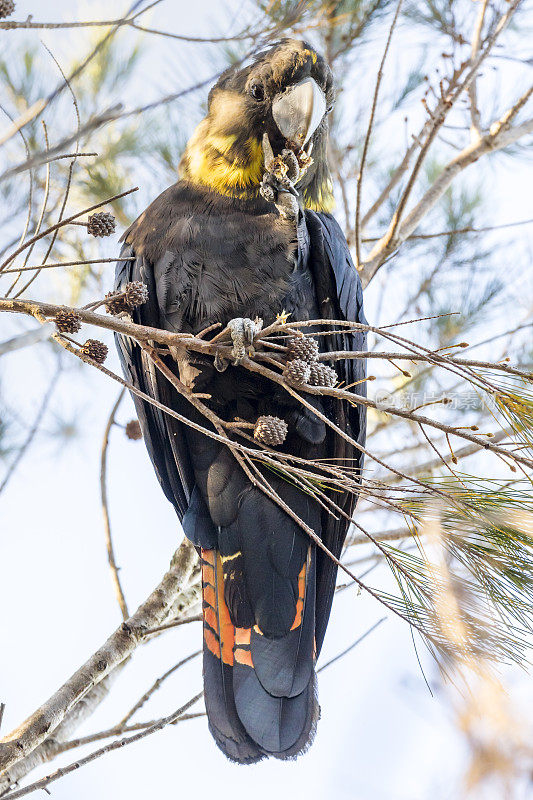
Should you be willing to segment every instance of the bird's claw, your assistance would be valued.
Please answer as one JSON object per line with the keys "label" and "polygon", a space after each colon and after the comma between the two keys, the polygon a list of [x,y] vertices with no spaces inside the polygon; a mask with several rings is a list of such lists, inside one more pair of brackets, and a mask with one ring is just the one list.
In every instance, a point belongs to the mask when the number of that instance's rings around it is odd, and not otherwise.
{"label": "bird's claw", "polygon": [[249,318],[235,318],[228,323],[228,328],[233,342],[232,357],[234,365],[238,365],[247,354],[253,355],[254,350],[253,344],[255,335],[262,329],[262,320],[256,319],[255,321]]}

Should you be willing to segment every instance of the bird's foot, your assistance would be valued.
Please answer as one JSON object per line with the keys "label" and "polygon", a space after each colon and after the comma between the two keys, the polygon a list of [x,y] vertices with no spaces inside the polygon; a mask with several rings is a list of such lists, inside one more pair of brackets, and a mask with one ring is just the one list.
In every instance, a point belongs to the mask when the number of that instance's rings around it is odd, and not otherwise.
{"label": "bird's foot", "polygon": [[276,206],[281,216],[287,219],[296,219],[299,212],[298,193],[294,185],[299,179],[302,173],[298,159],[294,152],[290,149],[284,149],[280,155],[275,157],[266,132],[263,141],[264,162],[266,171],[260,186],[260,193],[263,198]]}
{"label": "bird's foot", "polygon": [[228,322],[228,328],[233,342],[232,357],[234,365],[238,365],[246,355],[253,355],[254,349],[253,345],[255,336],[262,328],[262,320],[259,319],[253,320],[249,318],[236,318]]}

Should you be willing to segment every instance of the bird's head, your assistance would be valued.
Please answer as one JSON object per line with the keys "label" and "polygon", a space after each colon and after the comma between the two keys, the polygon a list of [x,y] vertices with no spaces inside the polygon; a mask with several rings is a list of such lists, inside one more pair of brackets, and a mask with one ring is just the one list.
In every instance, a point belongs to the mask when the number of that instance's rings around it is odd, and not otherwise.
{"label": "bird's head", "polygon": [[327,115],[334,102],[333,74],[325,61],[308,43],[286,38],[257,56],[250,65],[228,68],[209,93],[207,115],[197,127],[187,146],[180,164],[180,177],[206,186],[217,192],[234,197],[253,197],[257,195],[264,170],[263,137],[266,132],[275,156],[288,146],[297,151],[302,148],[307,152],[312,148],[312,163],[297,185],[306,207],[318,210],[330,210],[333,204],[332,188],[326,153],[328,132]]}

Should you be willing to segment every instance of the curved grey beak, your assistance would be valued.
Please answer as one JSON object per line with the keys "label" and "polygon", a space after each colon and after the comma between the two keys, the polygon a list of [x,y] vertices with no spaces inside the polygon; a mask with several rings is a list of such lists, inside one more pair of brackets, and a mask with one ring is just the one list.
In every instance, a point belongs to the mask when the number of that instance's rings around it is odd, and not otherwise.
{"label": "curved grey beak", "polygon": [[326,102],[324,94],[313,78],[308,77],[275,96],[272,105],[272,114],[278,128],[282,135],[288,140],[303,147],[308,141],[319,125],[326,111]]}

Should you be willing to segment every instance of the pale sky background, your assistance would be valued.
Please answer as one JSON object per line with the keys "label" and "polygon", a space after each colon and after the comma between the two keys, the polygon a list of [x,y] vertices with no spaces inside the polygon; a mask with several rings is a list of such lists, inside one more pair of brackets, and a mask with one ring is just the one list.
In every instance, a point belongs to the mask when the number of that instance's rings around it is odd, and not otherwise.
{"label": "pale sky background", "polygon": [[[109,755],[51,785],[55,800],[170,798],[187,796],[265,800],[275,798],[361,800],[457,800],[466,754],[454,724],[453,707],[436,682],[436,671],[420,643],[419,653],[436,696],[429,694],[418,666],[409,631],[399,620],[390,617],[367,640],[321,675],[318,689],[323,712],[313,748],[296,762],[282,763],[272,760],[253,767],[238,767],[229,763],[213,743],[204,718],[174,726]],[[2,497],[0,524],[0,600],[3,650],[0,656],[0,698],[6,702],[2,733],[12,729],[52,693],[105,639],[120,621],[107,567],[99,498],[99,452],[104,424],[118,388],[99,373],[86,369],[83,382],[74,364],[61,379],[51,407],[64,415],[81,407],[81,436],[62,454],[52,439],[42,435]],[[143,600],[160,579],[180,538],[178,519],[161,493],[142,443],[129,443],[119,429],[113,430],[109,466],[109,490],[115,546],[130,610]],[[199,624],[179,628],[138,651],[108,699],[78,733],[82,735],[108,727],[120,719],[159,674],[202,645]],[[346,647],[383,615],[381,607],[352,588],[337,596],[322,658],[323,663]],[[533,216],[530,170],[508,164],[494,168],[495,217],[500,223]],[[136,103],[189,83],[192,65],[177,63],[175,42],[152,39],[146,85],[139,86]],[[168,1],[151,17],[151,24],[171,30],[204,35],[213,30],[214,19],[230,19],[220,3]],[[28,401],[20,411],[32,418],[38,406],[39,393],[53,364],[43,345],[41,358],[26,350],[2,359],[2,389],[28,378]],[[168,680],[136,718],[149,720],[169,713],[201,689],[201,661],[198,657]],[[17,2],[16,17],[55,20],[121,15],[127,3],[86,3],[79,12],[70,0]],[[510,678],[519,706],[532,709],[532,684],[512,673]],[[75,36],[61,39],[52,32],[43,32],[42,39],[55,50],[75,46]],[[76,750],[31,774],[31,781],[88,751]],[[184,113],[184,124],[189,127],[206,92],[194,95]],[[1,319],[1,340],[22,327],[20,321]],[[129,398],[123,404],[118,420],[125,422],[134,415]],[[112,255],[118,248],[118,233],[106,247]],[[212,73],[210,64],[195,64],[202,75]],[[108,366],[118,372],[118,361],[113,351]],[[369,290],[366,315],[371,318],[372,296]],[[526,787],[515,797],[527,799]],[[376,52],[372,68],[374,74],[379,56]],[[373,583],[385,580],[377,573]]]}

